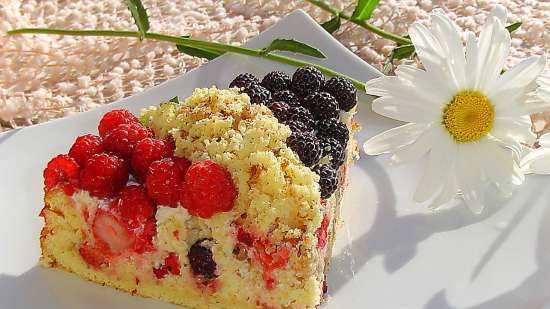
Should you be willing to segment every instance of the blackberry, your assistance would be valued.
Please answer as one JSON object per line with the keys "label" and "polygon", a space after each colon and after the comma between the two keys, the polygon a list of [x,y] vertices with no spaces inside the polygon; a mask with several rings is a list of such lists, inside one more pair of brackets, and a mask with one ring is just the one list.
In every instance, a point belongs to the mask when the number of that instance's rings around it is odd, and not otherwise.
{"label": "blackberry", "polygon": [[333,118],[329,119],[325,119],[317,122],[317,133],[318,137],[323,138],[329,138],[331,137],[336,139],[341,144],[343,148],[346,148],[349,137],[349,131],[346,125],[336,119]]}
{"label": "blackberry", "polygon": [[304,132],[313,133],[313,128],[298,120],[289,120],[284,122],[291,130],[293,132]]}
{"label": "blackberry", "polygon": [[251,86],[252,85],[259,85],[259,81],[253,74],[249,73],[241,73],[243,74],[239,74],[229,85],[229,88],[237,87],[238,88],[247,88]]}
{"label": "blackberry", "polygon": [[339,104],[340,109],[347,111],[351,110],[357,103],[357,90],[349,80],[341,77],[333,77],[325,82],[323,90],[329,93],[335,97]]}
{"label": "blackberry", "polygon": [[310,110],[316,120],[319,120],[331,118],[338,118],[339,114],[339,108],[338,103],[334,97],[330,94],[326,92],[317,92],[307,96],[304,100],[304,106]]}
{"label": "blackberry", "polygon": [[271,100],[271,93],[265,88],[261,86],[256,84],[253,84],[248,87],[244,88],[243,88],[242,92],[246,93],[250,98],[251,103],[256,104],[260,104],[267,105]]}
{"label": "blackberry", "polygon": [[297,106],[299,107],[291,107],[289,110],[289,120],[296,120],[301,122],[309,127],[314,127],[315,122],[313,117],[309,110],[301,106]]}
{"label": "blackberry", "polygon": [[206,279],[212,279],[216,277],[217,266],[213,258],[213,254],[211,248],[213,244],[213,240],[210,238],[198,239],[189,249],[188,256],[189,262],[194,275],[199,276]]}
{"label": "blackberry", "polygon": [[279,101],[280,102],[273,102],[268,105],[269,109],[273,112],[274,116],[281,122],[288,120],[290,107],[287,103]]}
{"label": "blackberry", "polygon": [[319,143],[316,138],[312,133],[304,132],[293,132],[287,140],[288,145],[298,156],[304,165],[310,167],[316,164],[319,160],[321,156],[321,151]]}
{"label": "blackberry", "polygon": [[277,71],[273,71],[264,76],[262,80],[261,85],[273,93],[284,90],[288,89],[291,83],[291,79],[288,75],[283,72]]}
{"label": "blackberry", "polygon": [[324,83],[324,77],[320,71],[314,67],[308,66],[310,67],[301,67],[297,69],[292,78],[292,89],[294,93],[301,97],[304,97],[311,93],[318,91],[322,87]]}
{"label": "blackberry", "polygon": [[330,137],[321,139],[320,144],[322,152],[322,156],[331,155],[331,163],[333,167],[337,169],[344,163],[345,159],[345,150],[339,142],[334,138]]}
{"label": "blackberry", "polygon": [[291,106],[300,106],[300,103],[298,98],[294,93],[289,90],[281,90],[283,91],[279,91],[272,94],[272,100],[273,102],[280,101],[285,102]]}
{"label": "blackberry", "polygon": [[339,181],[336,171],[331,165],[324,165],[318,166],[312,170],[320,176],[319,182],[321,197],[323,199],[327,199],[336,191]]}

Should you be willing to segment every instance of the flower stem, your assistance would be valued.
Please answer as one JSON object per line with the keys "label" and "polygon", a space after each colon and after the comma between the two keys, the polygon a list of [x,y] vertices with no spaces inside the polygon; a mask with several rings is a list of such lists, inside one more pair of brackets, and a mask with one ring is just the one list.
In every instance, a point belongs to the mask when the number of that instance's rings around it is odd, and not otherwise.
{"label": "flower stem", "polygon": [[361,20],[352,19],[350,14],[346,12],[338,10],[337,8],[326,2],[322,0],[304,0],[334,15],[338,15],[342,18],[347,20],[368,30],[382,37],[403,45],[412,44],[411,40],[401,36],[384,30],[374,25]]}
{"label": "flower stem", "polygon": [[[202,48],[224,52],[228,52],[233,53],[268,59],[274,61],[299,67],[300,66],[314,66],[327,76],[339,76],[350,80],[358,90],[365,91],[365,84],[361,81],[348,76],[323,66],[294,58],[277,54],[265,53],[262,50],[233,45],[181,37],[149,32],[145,34],[144,38],[157,41],[169,42],[189,47]],[[8,35],[23,34],[50,34],[80,36],[98,36],[121,37],[129,37],[140,38],[140,33],[136,31],[112,30],[82,30],[64,29],[42,28],[21,28],[7,31]]]}

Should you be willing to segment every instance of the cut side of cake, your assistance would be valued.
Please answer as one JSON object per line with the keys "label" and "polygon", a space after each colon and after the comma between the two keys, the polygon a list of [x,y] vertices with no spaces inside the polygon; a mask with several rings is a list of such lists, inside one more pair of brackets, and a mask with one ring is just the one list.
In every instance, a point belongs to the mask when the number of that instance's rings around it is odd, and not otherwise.
{"label": "cut side of cake", "polygon": [[334,93],[345,94],[347,82],[333,79],[327,81],[312,68],[300,68],[291,78],[280,72],[270,72],[261,82],[249,74],[240,74],[225,91],[214,88],[196,89],[190,97],[181,102],[169,102],[144,110],[139,118],[124,110],[114,110],[104,115],[98,126],[99,135],[90,134],[78,137],[68,153],[54,157],[44,169],[45,205],[40,214],[46,222],[41,234],[42,264],[47,267],[60,268],[92,281],[134,294],[199,309],[278,308],[293,309],[317,308],[327,290],[326,276],[348,170],[356,148],[350,135],[355,104],[344,109]]}

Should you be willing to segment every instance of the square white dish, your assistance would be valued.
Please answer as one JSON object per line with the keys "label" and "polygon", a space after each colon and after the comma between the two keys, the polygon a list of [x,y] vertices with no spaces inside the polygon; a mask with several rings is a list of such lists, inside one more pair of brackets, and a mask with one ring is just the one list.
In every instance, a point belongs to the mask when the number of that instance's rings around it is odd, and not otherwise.
{"label": "square white dish", "polygon": [[[526,184],[509,200],[490,199],[484,215],[472,215],[461,205],[446,208],[437,213],[431,213],[411,199],[417,179],[417,166],[390,167],[384,157],[363,156],[350,170],[350,185],[345,198],[343,213],[344,224],[340,230],[328,279],[330,300],[322,307],[329,309],[345,308],[410,309],[453,309],[464,308],[487,309],[550,308],[550,222],[549,193],[550,177],[530,176]],[[112,108],[127,108],[136,113],[143,107],[155,105],[174,96],[187,97],[195,87],[226,87],[237,73],[250,72],[260,76],[275,69],[291,73],[296,68],[260,59],[235,55],[225,55],[184,75],[142,93],[94,110],[44,124],[11,131],[0,136],[0,309],[52,308],[182,308],[152,300],[136,297],[88,282],[65,272],[40,268],[37,263],[40,252],[38,239],[43,220],[37,216],[42,206],[42,170],[52,156],[67,151],[77,135],[94,132],[101,115]],[[263,47],[275,37],[294,38],[317,47],[327,55],[327,59],[317,61],[326,66],[365,81],[381,74],[341,45],[303,12],[296,11],[246,44],[253,47]],[[375,114],[370,110],[370,98],[360,94],[359,112],[355,119],[364,127],[357,137],[361,144],[367,137],[400,124]]]}

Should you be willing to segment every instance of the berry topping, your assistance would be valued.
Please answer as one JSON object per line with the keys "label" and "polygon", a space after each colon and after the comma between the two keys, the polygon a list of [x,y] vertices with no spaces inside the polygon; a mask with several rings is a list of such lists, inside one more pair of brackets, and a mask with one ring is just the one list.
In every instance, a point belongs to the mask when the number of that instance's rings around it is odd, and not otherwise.
{"label": "berry topping", "polygon": [[329,93],[335,97],[339,104],[340,109],[347,111],[351,110],[357,103],[357,90],[349,80],[341,77],[334,77],[327,80],[324,86],[323,90]]}
{"label": "berry topping", "polygon": [[155,210],[153,202],[149,197],[145,189],[140,185],[130,185],[121,190],[118,199],[115,203],[115,207],[118,213],[120,213],[121,217],[125,219],[128,226],[132,228],[136,228],[140,227],[150,218],[154,215]]}
{"label": "berry topping", "polygon": [[229,88],[237,87],[240,88],[248,88],[252,85],[259,85],[260,83],[258,79],[253,75],[249,73],[244,73],[239,75],[229,84]]}
{"label": "berry topping", "polygon": [[322,151],[322,156],[331,156],[331,163],[336,170],[339,167],[344,163],[345,159],[345,151],[341,144],[337,140],[333,138],[329,137],[330,138],[323,138],[320,143]]}
{"label": "berry topping", "polygon": [[121,124],[139,123],[139,119],[132,114],[132,113],[127,110],[121,109],[116,109],[118,110],[113,110],[106,113],[102,118],[99,124],[98,129],[99,133],[102,138],[105,138],[106,134],[111,130],[117,126]]}
{"label": "berry topping", "polygon": [[179,157],[172,157],[172,159],[180,169],[182,171],[182,175],[185,175],[190,166],[193,163],[185,158]]}
{"label": "berry topping", "polygon": [[272,101],[274,102],[281,101],[286,103],[291,106],[300,106],[300,103],[298,98],[294,93],[289,90],[281,90],[283,91],[279,91],[272,94]]}
{"label": "berry topping", "polygon": [[292,89],[294,93],[301,97],[305,97],[309,94],[316,92],[323,86],[324,82],[324,77],[320,71],[317,68],[309,66],[310,67],[301,67],[296,70],[292,78]]}
{"label": "berry topping", "polygon": [[309,126],[298,120],[291,120],[284,122],[291,130],[293,132],[306,132],[313,133],[313,128],[310,126]]}
{"label": "berry topping", "polygon": [[343,148],[346,148],[349,137],[349,131],[346,125],[336,119],[328,119],[322,120],[317,123],[317,128],[318,130],[317,135],[321,138],[328,138],[332,137],[339,141]]}
{"label": "berry topping", "polygon": [[278,71],[273,71],[264,76],[261,85],[273,93],[276,92],[288,89],[291,83],[291,79],[286,73]]}
{"label": "berry topping", "polygon": [[330,197],[334,193],[337,188],[339,180],[336,171],[332,166],[328,165],[324,165],[322,166],[318,166],[312,170],[320,176],[319,184],[321,193],[321,198],[326,199]]}
{"label": "berry topping", "polygon": [[151,217],[144,223],[142,228],[138,228],[134,231],[135,235],[135,239],[134,250],[137,253],[141,253],[154,251],[155,247],[153,243],[153,238],[156,234],[156,221],[155,217]]}
{"label": "berry topping", "polygon": [[128,168],[126,163],[123,159],[111,154],[102,153],[93,155],[86,163],[80,174],[81,186],[83,189],[89,191],[91,195],[98,197],[113,197],[121,189],[125,186],[129,176]]}
{"label": "berry topping", "polygon": [[319,120],[331,118],[337,118],[339,115],[339,109],[338,103],[334,97],[328,93],[324,92],[318,92],[311,94],[304,99],[304,104],[306,108],[308,108],[316,120]]}
{"label": "berry topping", "polygon": [[209,218],[218,213],[230,211],[234,206],[235,199],[237,195],[237,191],[234,185],[231,175],[228,170],[224,167],[211,160],[193,162],[185,176],[184,189],[181,195],[181,202],[191,215],[198,216],[202,218]]}
{"label": "berry topping", "polygon": [[243,89],[242,91],[248,95],[250,99],[250,102],[254,104],[258,104],[267,105],[271,100],[271,93],[267,89],[262,86],[255,84],[253,84],[248,87],[244,88]]}
{"label": "berry topping", "polygon": [[138,142],[148,137],[152,137],[152,133],[150,130],[138,123],[131,123],[129,124],[121,124],[110,130],[104,138],[105,149],[123,157],[128,158],[132,156],[135,147]]}
{"label": "berry topping", "polygon": [[309,127],[313,127],[315,123],[315,122],[312,115],[309,110],[301,106],[297,106],[299,107],[291,107],[289,111],[290,119],[291,120],[295,120],[301,122],[307,126]]}
{"label": "berry topping", "polygon": [[90,245],[88,242],[81,244],[79,248],[79,252],[81,256],[86,263],[94,268],[99,268],[108,264],[107,256],[99,249]]}
{"label": "berry topping", "polygon": [[152,138],[145,138],[137,143],[135,147],[131,162],[132,171],[137,178],[141,180],[144,180],[149,168],[150,164],[155,161],[163,158],[173,156],[173,149],[169,143],[165,141]]}
{"label": "berry topping", "polygon": [[316,232],[317,240],[318,238],[317,248],[324,248],[327,244],[328,240],[327,235],[328,237],[328,232],[329,220],[328,216],[325,214],[321,223],[321,225]]}
{"label": "berry topping", "polygon": [[157,203],[172,207],[177,207],[177,205],[182,188],[184,176],[184,172],[174,160],[173,158],[165,158],[154,162],[150,164],[145,184],[149,196],[154,199]]}
{"label": "berry topping", "polygon": [[284,102],[271,102],[268,107],[273,113],[276,118],[281,122],[282,122],[286,121],[289,117],[289,112],[290,108],[288,104]]}
{"label": "berry topping", "polygon": [[49,190],[55,186],[59,184],[67,184],[71,186],[77,186],[79,183],[79,176],[80,168],[78,164],[74,159],[67,155],[58,155],[48,162],[47,166],[43,172],[45,190]]}
{"label": "berry topping", "polygon": [[288,145],[298,156],[304,165],[310,167],[316,164],[319,160],[321,156],[321,151],[319,143],[317,139],[313,134],[305,132],[293,132],[287,140]]}
{"label": "berry topping", "polygon": [[213,239],[200,239],[193,244],[189,250],[188,255],[189,262],[194,275],[199,276],[206,279],[212,279],[217,277],[216,270],[217,270],[217,266],[213,258],[213,254],[211,249],[213,245]]}
{"label": "berry topping", "polygon": [[95,216],[92,226],[92,230],[94,237],[100,248],[105,248],[109,254],[119,254],[128,249],[133,247],[135,239],[133,234],[131,233],[122,220],[107,210],[98,209]]}
{"label": "berry topping", "polygon": [[86,162],[92,155],[103,152],[104,148],[102,138],[98,136],[90,134],[77,137],[69,152],[69,156],[75,159],[80,166],[84,166]]}
{"label": "berry topping", "polygon": [[169,273],[175,275],[180,275],[180,264],[179,259],[177,254],[173,252],[171,252],[165,259],[163,264],[158,267],[159,268],[154,268],[153,271],[155,275],[158,279],[162,279],[163,278]]}

